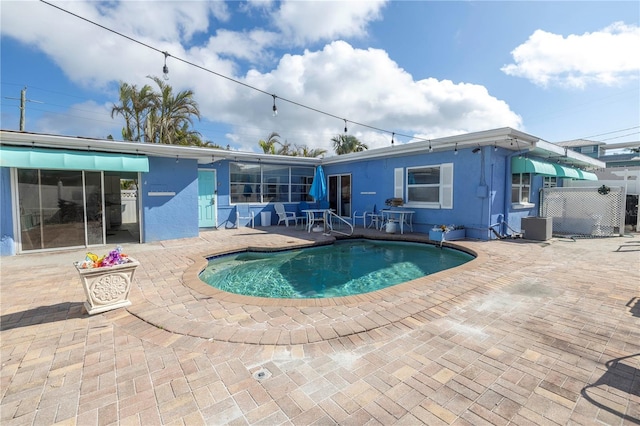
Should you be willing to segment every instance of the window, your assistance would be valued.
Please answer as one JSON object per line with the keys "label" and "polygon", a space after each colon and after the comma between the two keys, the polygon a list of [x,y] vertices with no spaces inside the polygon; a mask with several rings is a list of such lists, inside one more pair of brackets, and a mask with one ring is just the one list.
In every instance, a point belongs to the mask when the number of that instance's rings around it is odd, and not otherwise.
{"label": "window", "polygon": [[557,177],[553,176],[544,176],[543,179],[543,187],[546,188],[552,188],[557,187]]}
{"label": "window", "polygon": [[280,165],[264,165],[248,163],[230,163],[230,200],[232,204],[239,203],[297,202],[310,200],[307,195],[313,179],[315,169],[311,167],[292,167]]}
{"label": "window", "polygon": [[584,154],[594,153],[595,151],[595,146],[591,145],[593,146],[584,146],[580,148],[579,152],[583,153]]}
{"label": "window", "polygon": [[289,202],[289,167],[274,165],[262,165],[263,184],[264,182],[263,202]]}
{"label": "window", "polygon": [[530,207],[531,203],[529,202],[530,194],[530,186],[531,174],[517,174],[512,174],[512,187],[511,202],[522,207]]}
{"label": "window", "polygon": [[232,203],[238,203],[261,202],[261,174],[260,165],[255,164],[231,163],[230,168],[230,191]]}
{"label": "window", "polygon": [[311,198],[308,194],[313,180],[314,169],[306,167],[291,167],[291,202],[311,201]]}
{"label": "window", "polygon": [[[408,204],[430,208],[434,208],[453,209],[453,163],[444,163],[446,164],[415,167],[407,168],[406,173],[407,184],[406,185],[406,200]],[[395,196],[400,198],[403,187],[402,183],[398,184],[398,180],[402,180],[402,173],[398,173],[403,169],[397,169],[396,172]]]}

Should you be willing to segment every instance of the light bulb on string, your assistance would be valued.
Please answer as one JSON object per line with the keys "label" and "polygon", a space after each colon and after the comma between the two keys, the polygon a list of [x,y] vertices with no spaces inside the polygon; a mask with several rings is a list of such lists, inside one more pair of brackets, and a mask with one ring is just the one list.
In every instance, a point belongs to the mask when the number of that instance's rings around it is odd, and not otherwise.
{"label": "light bulb on string", "polygon": [[433,152],[433,149],[431,144],[431,140],[429,140],[429,152]]}
{"label": "light bulb on string", "polygon": [[276,117],[278,114],[278,110],[276,104],[276,97],[277,97],[274,93],[273,96],[273,105],[272,109],[273,113],[273,117]]}
{"label": "light bulb on string", "polygon": [[345,124],[344,131],[345,135],[348,131],[347,126],[347,121],[348,120],[344,119]]}
{"label": "light bulb on string", "polygon": [[395,133],[392,133],[391,145],[394,146],[394,139]]}
{"label": "light bulb on string", "polygon": [[169,72],[168,67],[166,61],[167,61],[167,57],[171,55],[169,53],[165,51],[164,53],[163,51],[164,57],[163,74],[163,78],[165,81],[169,80]]}
{"label": "light bulb on string", "polygon": [[457,155],[458,153],[457,147],[457,143],[455,144],[454,155]]}

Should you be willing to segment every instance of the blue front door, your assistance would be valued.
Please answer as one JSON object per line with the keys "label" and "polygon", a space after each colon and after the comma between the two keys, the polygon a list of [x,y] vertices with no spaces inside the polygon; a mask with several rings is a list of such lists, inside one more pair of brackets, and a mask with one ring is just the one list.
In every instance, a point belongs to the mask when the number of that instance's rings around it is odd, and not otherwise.
{"label": "blue front door", "polygon": [[198,170],[198,199],[199,227],[201,228],[216,227],[216,200],[215,196],[216,180],[215,170]]}

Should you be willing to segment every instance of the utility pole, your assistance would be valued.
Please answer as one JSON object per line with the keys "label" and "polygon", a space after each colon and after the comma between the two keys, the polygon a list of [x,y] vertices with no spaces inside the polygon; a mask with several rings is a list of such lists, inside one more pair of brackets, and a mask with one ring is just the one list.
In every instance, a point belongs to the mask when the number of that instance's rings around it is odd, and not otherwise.
{"label": "utility pole", "polygon": [[27,87],[25,86],[21,91],[21,98],[4,97],[8,99],[20,100],[20,125],[19,127],[20,131],[25,131],[26,102],[43,103],[43,102],[32,100],[26,99],[26,95]]}

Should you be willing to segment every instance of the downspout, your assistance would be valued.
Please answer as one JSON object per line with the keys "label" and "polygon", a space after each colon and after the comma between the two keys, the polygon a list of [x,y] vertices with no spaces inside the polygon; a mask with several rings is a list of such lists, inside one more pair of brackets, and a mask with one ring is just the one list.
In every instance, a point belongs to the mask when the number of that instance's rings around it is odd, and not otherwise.
{"label": "downspout", "polygon": [[503,219],[502,224],[500,228],[502,235],[505,235],[507,230],[508,224],[508,220],[511,202],[511,180],[512,182],[511,173],[511,161],[513,157],[522,155],[527,154],[530,150],[522,150],[506,156],[506,164],[505,171],[506,169],[505,180],[505,190]]}
{"label": "downspout", "polygon": [[[491,171],[490,184],[488,202],[488,225],[490,226],[492,223],[492,200],[494,192],[494,171],[495,165],[493,161],[491,161]],[[488,239],[491,240],[491,234],[489,231],[487,234]]]}

